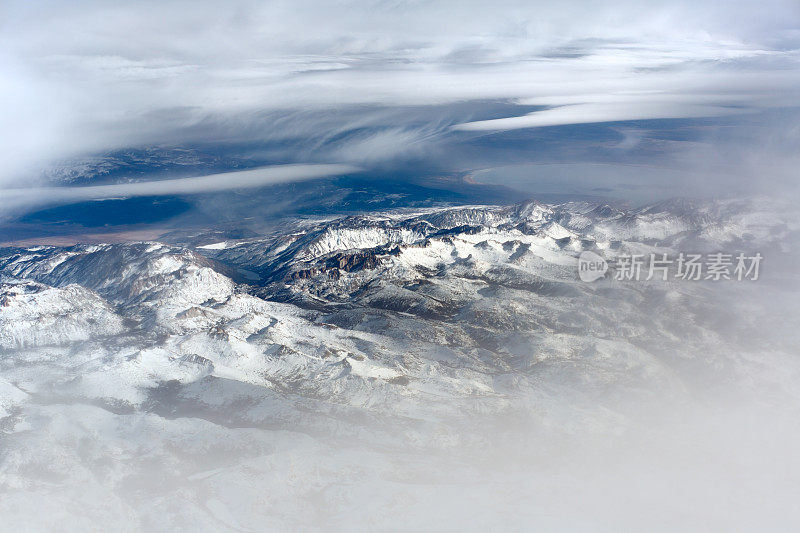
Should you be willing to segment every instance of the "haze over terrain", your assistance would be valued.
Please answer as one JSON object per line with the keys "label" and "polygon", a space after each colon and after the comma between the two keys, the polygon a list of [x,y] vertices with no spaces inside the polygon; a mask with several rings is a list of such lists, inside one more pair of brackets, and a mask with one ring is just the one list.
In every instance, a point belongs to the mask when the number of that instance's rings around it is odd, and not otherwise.
{"label": "haze over terrain", "polygon": [[[793,531],[800,527],[800,361],[798,328],[800,219],[797,170],[800,166],[800,6],[796,1],[500,2],[445,1],[11,2],[0,9],[0,531],[621,531]],[[578,273],[587,258],[601,263],[604,275],[588,283]],[[684,259],[695,254],[705,263],[696,279],[686,273]],[[631,258],[642,258],[641,272],[624,271]],[[669,258],[669,268],[654,276],[653,262]]]}

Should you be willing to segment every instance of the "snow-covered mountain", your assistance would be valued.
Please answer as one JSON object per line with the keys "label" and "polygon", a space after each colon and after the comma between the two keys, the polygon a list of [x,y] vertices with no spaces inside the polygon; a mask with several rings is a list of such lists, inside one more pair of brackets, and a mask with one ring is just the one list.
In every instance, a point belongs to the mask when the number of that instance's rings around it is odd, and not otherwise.
{"label": "snow-covered mountain", "polygon": [[[799,398],[795,316],[785,293],[800,236],[800,220],[792,206],[770,199],[703,202],[673,201],[633,210],[587,203],[551,205],[530,202],[508,207],[467,207],[379,213],[296,222],[291,229],[266,236],[185,247],[156,242],[0,249],[0,424],[4,451],[0,453],[0,514],[21,520],[32,504],[20,494],[60,493],[41,514],[41,527],[66,517],[91,530],[94,520],[126,520],[132,529],[191,527],[197,530],[309,527],[321,518],[345,528],[355,514],[379,529],[391,529],[392,501],[420,504],[426,494],[395,485],[404,475],[420,484],[432,456],[481,453],[523,426],[527,435],[623,432],[651,413],[648,406],[682,405],[734,383],[737,391],[770,392],[766,400],[790,405]],[[765,271],[759,282],[580,282],[576,257],[587,250],[612,258],[626,253],[761,252]],[[377,486],[372,494],[342,488],[365,478]],[[478,488],[463,497],[463,506],[485,497]],[[313,503],[324,516],[302,512]],[[313,457],[298,467],[297,457]]]}

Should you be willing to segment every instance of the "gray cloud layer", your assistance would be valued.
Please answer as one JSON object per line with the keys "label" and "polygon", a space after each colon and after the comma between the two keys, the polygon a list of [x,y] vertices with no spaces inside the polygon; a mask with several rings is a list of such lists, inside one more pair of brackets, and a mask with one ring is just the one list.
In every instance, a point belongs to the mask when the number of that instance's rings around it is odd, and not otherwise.
{"label": "gray cloud layer", "polygon": [[[18,186],[51,160],[130,146],[176,143],[210,130],[208,141],[219,141],[220,131],[257,131],[259,135],[279,136],[294,131],[326,132],[325,110],[343,107],[424,105],[500,99],[552,107],[519,117],[470,121],[455,128],[478,131],[619,120],[726,115],[797,103],[800,84],[800,9],[794,1],[772,0],[758,4],[743,1],[575,2],[560,3],[523,1],[478,2],[300,1],[214,3],[210,2],[6,2],[0,28],[0,97],[6,103],[0,111],[4,137],[0,147],[0,186]],[[417,147],[446,130],[442,124],[407,124],[400,117],[392,129],[355,137],[333,154],[337,160],[356,163],[391,157]],[[355,114],[336,130],[358,127],[365,119]],[[303,109],[303,124],[292,123],[291,111]],[[284,120],[270,122],[280,112]]]}

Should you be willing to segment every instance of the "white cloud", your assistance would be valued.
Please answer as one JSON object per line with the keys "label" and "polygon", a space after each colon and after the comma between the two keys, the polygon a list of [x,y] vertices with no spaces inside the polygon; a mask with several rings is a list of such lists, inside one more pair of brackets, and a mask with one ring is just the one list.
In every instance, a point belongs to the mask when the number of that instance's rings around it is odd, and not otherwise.
{"label": "white cloud", "polygon": [[583,124],[616,121],[703,117],[710,117],[741,113],[739,109],[716,106],[680,105],[659,103],[643,104],[577,104],[564,106],[515,117],[470,122],[457,125],[453,129],[465,131],[483,131],[504,130],[572,124]]}
{"label": "white cloud", "polygon": [[[294,1],[261,2],[241,1],[221,5],[213,2],[6,2],[0,34],[0,56],[3,138],[0,144],[0,186],[24,183],[47,161],[83,153],[101,152],[129,146],[176,143],[205,134],[207,143],[219,140],[208,124],[220,124],[241,135],[279,135],[293,124],[264,122],[269,113],[303,110],[322,117],[320,124],[302,124],[320,137],[327,135],[323,111],[348,106],[386,106],[447,104],[470,100],[505,99],[559,106],[579,104],[482,126],[517,126],[578,121],[589,112],[598,120],[718,115],[733,99],[740,108],[796,104],[800,80],[797,28],[800,24],[800,11],[793,1],[773,0],[757,5],[750,2],[575,2],[563,3],[523,1],[475,2]],[[393,157],[392,139],[415,141],[440,125],[407,126],[399,116],[386,134],[373,138],[353,137],[354,146],[339,151],[349,157]],[[603,106],[602,96],[615,93],[618,99]]]}
{"label": "white cloud", "polygon": [[56,204],[124,197],[134,197],[168,195],[182,195],[259,187],[284,182],[299,181],[358,172],[358,167],[338,164],[318,165],[284,165],[186,178],[129,183],[76,187],[52,187],[9,189],[3,190],[4,200],[0,210],[47,204]]}

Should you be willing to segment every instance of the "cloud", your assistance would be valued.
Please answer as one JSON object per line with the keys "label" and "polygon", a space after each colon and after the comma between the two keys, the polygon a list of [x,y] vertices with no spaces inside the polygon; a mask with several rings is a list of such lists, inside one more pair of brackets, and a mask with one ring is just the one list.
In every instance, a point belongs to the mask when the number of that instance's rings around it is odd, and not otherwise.
{"label": "cloud", "polygon": [[406,128],[390,128],[385,130],[356,135],[333,152],[337,157],[349,161],[360,162],[386,161],[401,156],[413,154],[419,150],[427,139],[439,133],[435,131],[429,132]]}
{"label": "cloud", "polygon": [[[800,10],[794,1],[771,0],[759,5],[743,1],[592,2],[471,1],[405,2],[235,1],[220,9],[218,2],[6,2],[0,25],[0,96],[6,104],[0,110],[4,138],[0,144],[0,187],[19,186],[35,178],[54,160],[130,147],[166,144],[249,142],[295,136],[309,144],[298,162],[320,162],[319,144],[336,138],[333,155],[356,164],[417,152],[447,133],[440,116],[386,112],[416,106],[445,106],[472,101],[478,120],[461,117],[459,129],[525,127],[593,121],[718,115],[773,105],[795,105],[800,95],[800,40],[795,29],[800,26]],[[482,102],[499,100],[546,105],[554,108],[515,118],[486,119]],[[378,124],[378,132],[357,131]]]}
{"label": "cloud", "polygon": [[741,113],[741,110],[716,106],[699,106],[695,105],[683,106],[659,104],[630,105],[618,104],[577,104],[550,109],[522,116],[470,122],[456,125],[454,129],[464,131],[488,131],[575,124],[582,124],[617,121],[703,117],[710,117]]}
{"label": "cloud", "polygon": [[284,165],[186,178],[129,183],[76,187],[49,187],[18,189],[7,189],[3,191],[4,201],[0,209],[8,210],[37,205],[71,203],[112,198],[172,195],[186,195],[229,190],[260,187],[273,184],[354,173],[361,170],[353,166],[337,164],[320,165]]}

